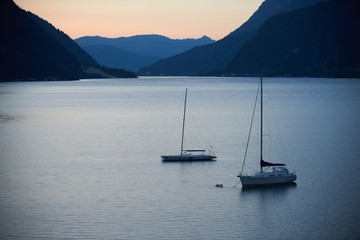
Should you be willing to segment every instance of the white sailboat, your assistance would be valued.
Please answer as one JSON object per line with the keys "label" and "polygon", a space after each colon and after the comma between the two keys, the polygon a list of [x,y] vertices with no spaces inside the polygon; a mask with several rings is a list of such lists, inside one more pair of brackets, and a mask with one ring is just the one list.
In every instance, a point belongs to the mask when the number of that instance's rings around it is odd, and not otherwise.
{"label": "white sailboat", "polygon": [[212,153],[208,154],[205,154],[206,150],[184,150],[183,145],[184,147],[184,135],[185,125],[186,109],[187,93],[187,89],[186,87],[185,94],[184,108],[183,119],[182,133],[181,146],[181,150],[179,155],[161,155],[162,161],[199,161],[216,160],[217,157],[213,154]]}
{"label": "white sailboat", "polygon": [[[271,185],[286,184],[291,183],[295,181],[297,177],[295,173],[291,172],[287,169],[285,164],[281,163],[273,163],[267,162],[263,160],[263,80],[261,75],[260,80],[260,106],[261,104],[260,113],[260,172],[257,172],[251,175],[248,175],[243,173],[247,150],[248,144],[245,150],[244,160],[241,173],[237,176],[239,177],[243,187],[266,186]],[[257,99],[256,97],[252,121],[253,122]],[[250,138],[252,123],[251,123],[248,140],[248,143]]]}

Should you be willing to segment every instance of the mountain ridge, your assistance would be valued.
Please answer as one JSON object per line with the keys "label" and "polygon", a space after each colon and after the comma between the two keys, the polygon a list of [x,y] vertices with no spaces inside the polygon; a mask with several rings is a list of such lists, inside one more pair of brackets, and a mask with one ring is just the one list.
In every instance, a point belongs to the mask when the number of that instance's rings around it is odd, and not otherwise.
{"label": "mountain ridge", "polygon": [[206,36],[196,39],[191,38],[183,39],[172,39],[165,36],[154,34],[147,35],[138,35],[127,37],[109,38],[98,36],[85,36],[74,40],[95,59],[101,64],[105,66],[112,67],[125,68],[137,72],[142,67],[150,65],[163,58],[175,55],[197,46],[209,44],[215,42],[215,41]]}
{"label": "mountain ridge", "polygon": [[195,46],[197,46],[216,42],[210,38],[206,36],[196,39],[191,38],[181,39],[172,39],[168,37],[156,34],[148,34],[146,35],[136,35],[128,37],[109,38],[105,37],[97,36],[86,36],[75,39],[75,42],[82,47],[90,45],[110,45],[118,47],[120,49],[144,55],[158,57],[162,58],[171,56],[189,49]]}
{"label": "mountain ridge", "polygon": [[266,0],[261,5],[257,11],[243,24],[238,28],[222,39],[215,42],[215,43],[193,48],[183,53],[159,61],[152,65],[142,68],[139,73],[141,75],[189,75],[193,76],[200,75],[216,75],[221,74],[228,64],[241,48],[245,42],[251,39],[256,33],[261,25],[270,17],[280,13],[294,10],[308,5],[312,5],[325,0],[306,0],[302,1],[290,0]]}
{"label": "mountain ridge", "polygon": [[[0,39],[0,66],[0,81],[25,81],[74,80],[82,78],[107,77],[137,77],[134,73],[119,69],[109,69],[101,66],[93,59],[64,33],[53,27],[50,23],[31,13],[20,8],[11,0],[0,0],[0,27],[2,35]],[[91,71],[87,68],[91,67]]]}
{"label": "mountain ridge", "polygon": [[149,56],[143,55],[137,53],[124,50],[111,45],[89,45],[81,47],[88,53],[101,65],[114,68],[122,68],[130,70],[136,72],[142,67],[153,63],[159,60],[160,57]]}
{"label": "mountain ridge", "polygon": [[360,28],[360,19],[358,15],[360,11],[360,2],[353,0],[333,0],[320,3],[290,12],[280,14],[271,18],[263,25],[255,36],[245,44],[234,58],[228,65],[223,75],[232,76],[258,76],[261,67],[264,76],[339,77],[360,77],[360,34],[358,31]]}

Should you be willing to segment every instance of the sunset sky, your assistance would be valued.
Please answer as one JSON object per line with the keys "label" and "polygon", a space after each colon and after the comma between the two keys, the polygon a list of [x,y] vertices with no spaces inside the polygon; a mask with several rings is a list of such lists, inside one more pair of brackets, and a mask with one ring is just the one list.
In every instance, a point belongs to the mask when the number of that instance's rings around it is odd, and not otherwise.
{"label": "sunset sky", "polygon": [[258,8],[264,0],[14,0],[17,5],[26,10],[34,13],[53,24],[55,27],[60,29],[74,39],[83,36],[92,36],[96,35],[113,38],[118,37],[146,34],[158,34],[177,39],[188,38],[198,38],[206,35],[216,40],[221,39],[244,23]]}

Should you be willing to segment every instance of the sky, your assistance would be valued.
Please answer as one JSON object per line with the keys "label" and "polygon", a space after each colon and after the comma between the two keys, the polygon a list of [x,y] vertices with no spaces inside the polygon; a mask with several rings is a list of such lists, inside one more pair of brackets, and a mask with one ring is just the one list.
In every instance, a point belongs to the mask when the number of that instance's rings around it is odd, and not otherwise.
{"label": "sky", "polygon": [[240,26],[256,11],[264,0],[14,0],[16,4],[25,10],[29,11],[48,21],[57,28],[61,30],[74,39],[84,36],[100,36],[112,38],[119,37],[123,37],[146,34],[160,34],[174,39],[195,38],[199,38],[205,35],[215,40],[221,39]]}

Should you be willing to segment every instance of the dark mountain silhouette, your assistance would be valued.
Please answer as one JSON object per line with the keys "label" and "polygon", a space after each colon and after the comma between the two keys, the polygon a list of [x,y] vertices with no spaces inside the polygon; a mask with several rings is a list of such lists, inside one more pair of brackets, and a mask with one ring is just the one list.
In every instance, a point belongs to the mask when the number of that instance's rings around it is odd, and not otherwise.
{"label": "dark mountain silhouette", "polygon": [[82,47],[87,52],[100,64],[104,66],[116,68],[122,68],[137,72],[141,67],[149,65],[159,60],[160,57],[149,56],[143,55],[133,52],[123,50],[114,46],[108,45],[88,45]]}
{"label": "dark mountain silhouette", "polygon": [[101,37],[97,36],[93,37],[82,37],[74,40],[84,49],[99,63],[105,66],[112,67],[118,67],[125,68],[130,70],[137,71],[142,67],[150,65],[162,58],[164,58],[183,52],[197,46],[216,42],[206,36],[198,39],[172,39],[159,35],[139,35],[130,37],[110,38]]}
{"label": "dark mountain silhouette", "polygon": [[171,39],[167,37],[159,35],[136,35],[138,36],[126,37],[112,38],[108,38],[96,36],[92,37],[88,36],[79,38],[74,40],[82,47],[90,45],[103,45],[114,46],[123,50],[136,53],[141,55],[152,56],[163,58],[167,57],[183,52],[197,46],[216,42],[206,36],[198,39]]}
{"label": "dark mountain silhouette", "polygon": [[82,78],[119,76],[135,76],[133,73],[122,70],[115,70],[102,67],[65,34],[55,28],[50,24],[31,13],[21,9],[11,0],[0,0],[0,29],[1,33],[0,44],[0,81],[39,80],[72,80]]}
{"label": "dark mountain silhouette", "polygon": [[301,76],[324,77],[360,77],[360,2],[356,0],[334,0],[327,2],[323,2],[313,6],[275,16],[268,20],[260,29],[253,39],[246,43],[235,57],[229,64],[225,72],[226,75],[250,76],[259,74],[260,65],[265,76]]}
{"label": "dark mountain silhouette", "polygon": [[296,0],[266,0],[252,16],[247,22],[224,38],[212,44],[196,47],[178,55],[163,59],[152,65],[141,69],[140,72],[141,75],[215,75],[220,74],[231,60],[241,48],[245,42],[255,35],[261,25],[269,18],[277,14],[294,10],[306,6],[311,5],[324,0],[304,0],[300,1]]}
{"label": "dark mountain silhouette", "polygon": [[68,51],[72,53],[81,64],[97,65],[97,62],[85,51],[74,41],[67,35],[60,30],[59,29],[55,30],[54,26],[49,23],[43,19],[42,19],[36,15],[30,12],[28,12],[28,13],[37,24],[51,36],[56,40],[62,44]]}

